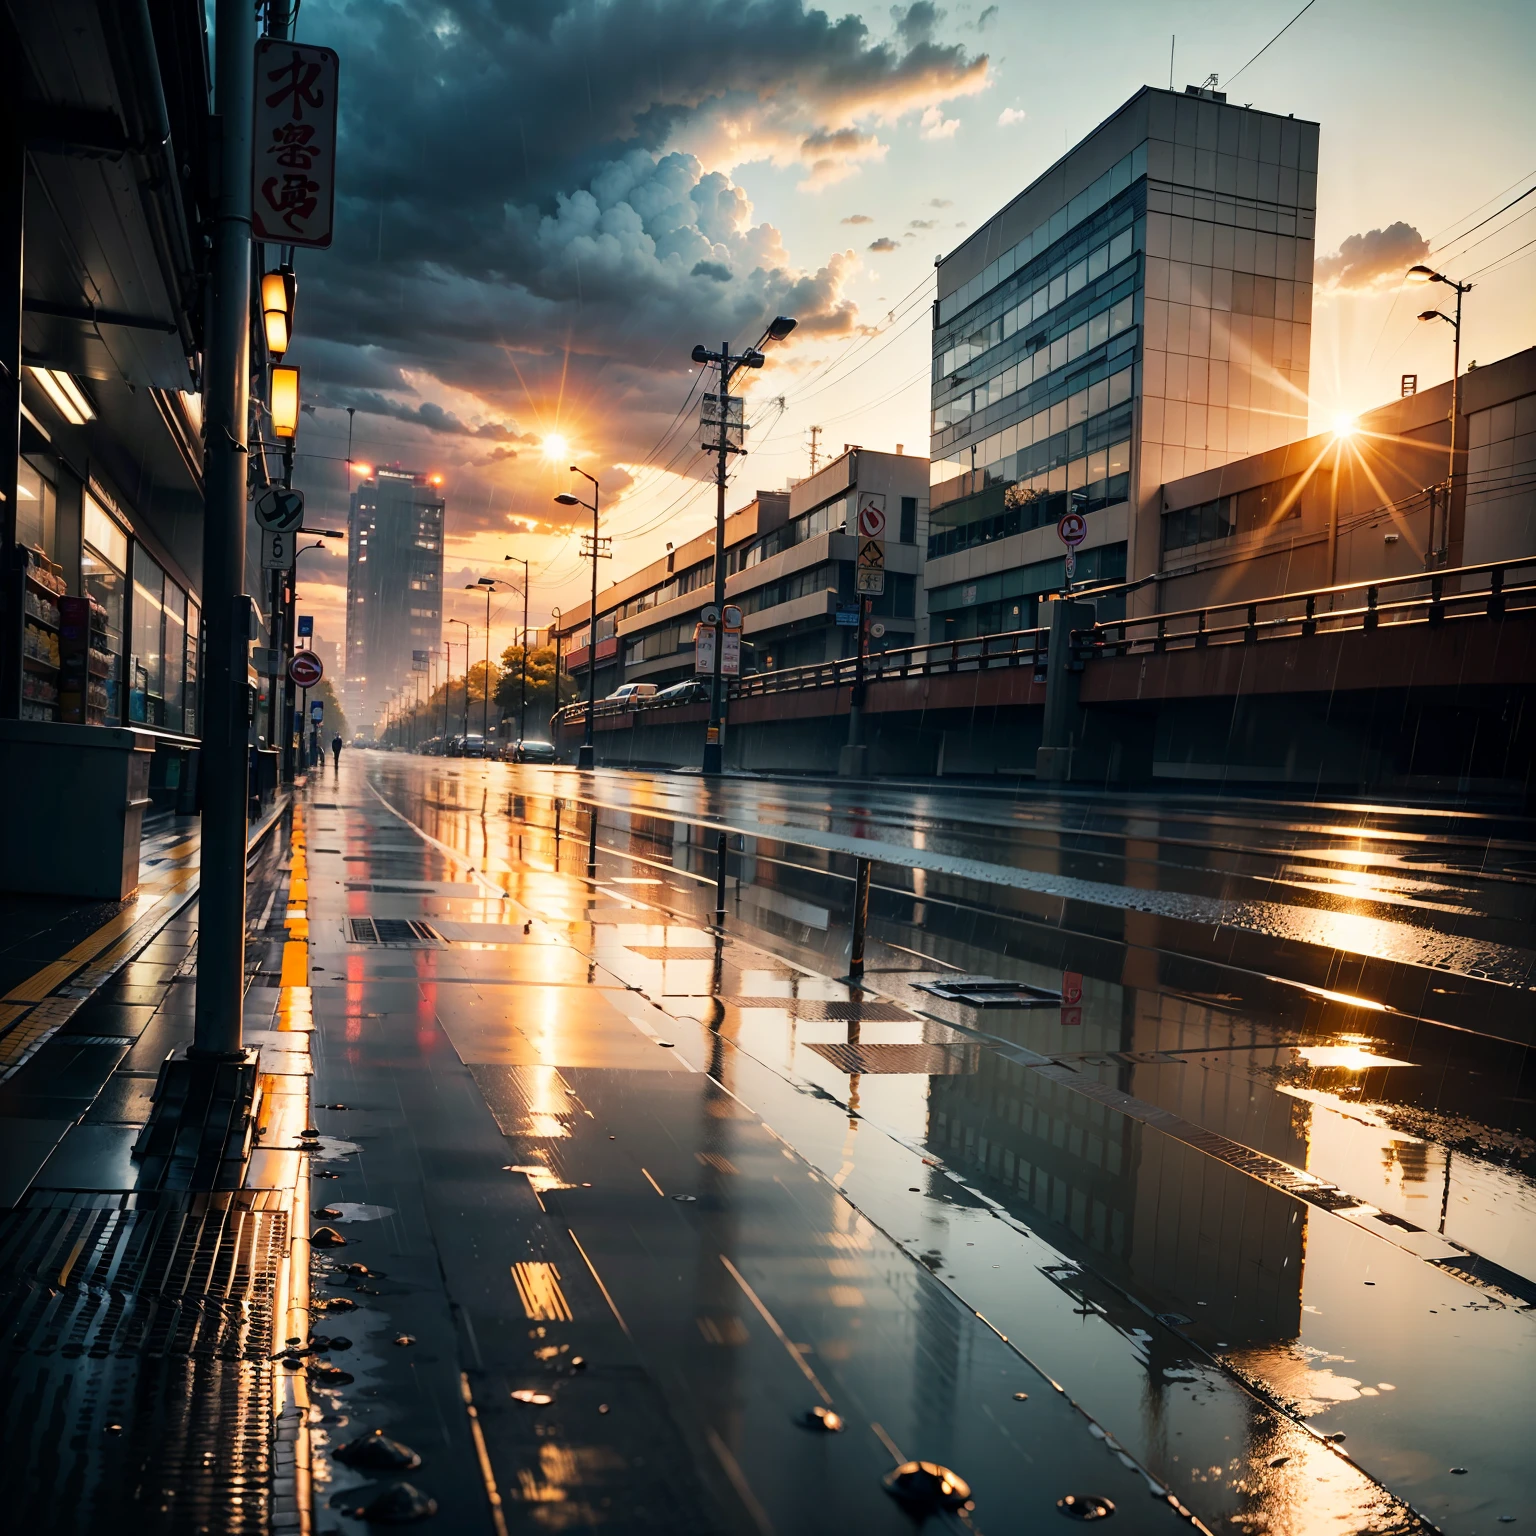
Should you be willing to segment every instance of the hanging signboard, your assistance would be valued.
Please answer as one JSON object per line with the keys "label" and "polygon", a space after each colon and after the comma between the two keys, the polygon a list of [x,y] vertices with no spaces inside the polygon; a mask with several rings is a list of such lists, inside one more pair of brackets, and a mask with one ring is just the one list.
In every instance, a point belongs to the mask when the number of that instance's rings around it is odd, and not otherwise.
{"label": "hanging signboard", "polygon": [[256,239],[279,244],[324,248],[331,246],[334,218],[339,56],[331,49],[264,37],[256,47],[252,205],[252,230]]}
{"label": "hanging signboard", "polygon": [[857,519],[859,536],[866,539],[884,539],[887,525],[884,494],[861,491],[858,495]]}
{"label": "hanging signboard", "polygon": [[739,677],[741,668],[741,633],[739,629],[729,629],[724,632],[721,656],[721,672],[723,676]]}
{"label": "hanging signboard", "polygon": [[716,637],[716,630],[713,626],[701,625],[696,626],[694,637],[695,653],[695,674],[712,675],[715,669]]}
{"label": "hanging signboard", "polygon": [[[719,451],[722,420],[721,396],[707,392],[702,398],[700,425],[703,440],[700,446],[709,451]],[[723,399],[725,447],[728,452],[744,451],[744,397],[727,395]]]}
{"label": "hanging signboard", "polygon": [[296,555],[296,534],[292,532],[265,532],[261,535],[262,553],[262,569],[267,570],[285,570],[294,567]]}

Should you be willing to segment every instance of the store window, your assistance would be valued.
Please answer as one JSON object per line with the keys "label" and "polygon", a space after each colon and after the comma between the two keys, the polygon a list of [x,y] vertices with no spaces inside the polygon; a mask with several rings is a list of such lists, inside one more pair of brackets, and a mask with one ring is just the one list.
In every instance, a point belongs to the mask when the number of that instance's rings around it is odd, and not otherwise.
{"label": "store window", "polygon": [[163,725],[164,678],[163,619],[164,573],[156,562],[140,547],[136,547],[133,556],[133,585],[128,673],[129,720],[133,723]]}
{"label": "store window", "polygon": [[183,730],[186,735],[198,734],[200,661],[202,638],[200,608],[197,602],[189,596],[186,605],[186,648],[184,662],[183,708]]}
{"label": "store window", "polygon": [[183,732],[185,713],[185,662],[188,639],[186,593],[174,582],[167,579],[165,585],[164,614],[164,692],[163,723],[168,730]]}
{"label": "store window", "polygon": [[57,499],[54,484],[26,459],[22,458],[18,463],[17,540],[19,544],[40,550],[52,560],[57,560]]}
{"label": "store window", "polygon": [[85,594],[101,611],[99,624],[92,620],[91,650],[102,659],[99,668],[93,670],[93,681],[101,691],[91,713],[92,723],[118,724],[122,721],[122,672],[123,628],[129,543],[126,534],[89,493],[84,494],[82,508],[82,584]]}

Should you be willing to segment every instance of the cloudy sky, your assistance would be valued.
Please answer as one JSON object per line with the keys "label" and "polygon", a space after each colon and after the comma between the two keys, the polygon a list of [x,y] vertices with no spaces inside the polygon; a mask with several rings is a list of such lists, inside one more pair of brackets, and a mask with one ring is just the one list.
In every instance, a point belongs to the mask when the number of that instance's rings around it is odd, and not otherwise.
{"label": "cloudy sky", "polygon": [[[532,619],[580,601],[586,577],[568,521],[552,501],[576,462],[601,478],[616,555],[605,582],[709,526],[714,503],[696,433],[672,429],[693,385],[692,345],[750,344],[776,312],[797,316],[800,328],[750,386],[751,453],[737,463],[730,506],[806,472],[809,426],[834,453],[846,442],[925,453],[932,263],[1144,84],[1168,84],[1171,38],[1175,84],[1235,76],[1231,99],[1320,121],[1319,261],[1312,364],[1314,420],[1388,399],[1407,370],[1427,384],[1450,375],[1448,332],[1414,322],[1422,291],[1401,291],[1399,273],[1423,253],[1478,282],[1468,301],[1466,356],[1488,362],[1536,341],[1536,196],[1479,231],[1461,233],[1532,182],[1536,116],[1527,77],[1536,49],[1536,9],[1525,3],[1317,0],[1282,38],[1236,76],[1303,0],[1081,0],[1070,7],[1019,0],[820,9],[791,0],[305,0],[298,36],[336,48],[343,62],[337,244],[301,257],[297,360],[311,405],[300,438],[299,478],[329,522],[345,516],[348,414],[354,408],[354,458],[443,473],[448,502],[447,612],[484,623],[484,604],[461,589],[514,555],[533,562]],[[345,570],[340,552],[306,567],[305,598],[320,633],[341,639]],[[509,643],[521,598],[493,607],[494,645]]]}

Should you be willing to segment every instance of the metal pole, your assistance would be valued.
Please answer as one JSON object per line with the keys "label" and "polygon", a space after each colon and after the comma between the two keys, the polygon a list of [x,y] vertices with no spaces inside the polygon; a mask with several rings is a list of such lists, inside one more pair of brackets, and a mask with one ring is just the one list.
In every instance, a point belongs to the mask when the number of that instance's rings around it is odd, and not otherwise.
{"label": "metal pole", "polygon": [[725,521],[729,382],[732,369],[728,342],[723,342],[719,358],[719,417],[716,475],[717,489],[713,596],[716,609],[714,665],[712,669],[710,712],[702,763],[703,774],[719,776],[723,769],[723,607],[726,597],[725,542]]}
{"label": "metal pole", "polygon": [[728,834],[722,830],[717,836],[717,850],[716,897],[715,922],[717,926],[723,927],[726,913]]}
{"label": "metal pole", "polygon": [[486,590],[486,605],[485,673],[483,678],[482,745],[483,756],[489,749],[489,739],[488,718],[490,695],[490,639],[491,635],[490,620],[490,609],[492,590],[489,586]]}
{"label": "metal pole", "polygon": [[851,928],[850,965],[850,976],[862,977],[864,971],[866,939],[870,889],[871,860],[861,857],[856,860],[856,876]]}
{"label": "metal pole", "polygon": [[590,806],[589,813],[589,831],[587,873],[588,879],[595,879],[597,866],[597,807],[595,803]]}
{"label": "metal pole", "polygon": [[1456,290],[1456,312],[1454,325],[1450,441],[1447,498],[1441,522],[1441,539],[1437,553],[1442,563],[1448,553],[1449,537],[1449,525],[1453,508],[1459,409],[1459,357],[1463,294],[1468,286],[1459,282],[1454,285]]}
{"label": "metal pole", "polygon": [[591,595],[590,599],[588,660],[589,680],[587,708],[583,743],[578,756],[578,768],[590,770],[595,767],[595,711],[599,534],[599,513],[600,493],[597,482],[593,480],[593,514]]}
{"label": "metal pole", "polygon": [[203,695],[201,879],[193,1055],[226,1058],[240,1053],[244,966],[248,759],[245,700],[250,602],[244,591],[248,451],[252,137],[256,16],[250,0],[216,0],[215,106],[221,123],[219,193],[213,232],[211,318],[206,339],[204,401],[206,424],[203,592],[207,642]]}
{"label": "metal pole", "polygon": [[525,576],[524,586],[523,638],[521,660],[519,719],[519,741],[526,740],[526,717],[529,632],[528,628],[529,608],[529,564],[527,560],[523,560]]}

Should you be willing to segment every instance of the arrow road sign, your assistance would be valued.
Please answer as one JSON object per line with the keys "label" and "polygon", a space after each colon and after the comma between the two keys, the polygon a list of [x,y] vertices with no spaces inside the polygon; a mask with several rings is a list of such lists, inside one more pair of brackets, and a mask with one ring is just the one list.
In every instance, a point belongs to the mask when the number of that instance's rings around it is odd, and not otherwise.
{"label": "arrow road sign", "polygon": [[324,673],[323,664],[318,656],[309,651],[299,651],[292,659],[289,665],[289,675],[294,684],[302,688],[308,688],[316,685],[322,680]]}
{"label": "arrow road sign", "polygon": [[858,532],[864,539],[880,539],[884,537],[887,525],[885,506],[885,497],[882,493],[860,492],[858,498]]}
{"label": "arrow road sign", "polygon": [[253,510],[258,526],[270,532],[297,532],[302,525],[306,500],[302,491],[273,485],[264,491],[256,499]]}
{"label": "arrow road sign", "polygon": [[1085,540],[1087,533],[1086,518],[1079,512],[1068,512],[1061,517],[1057,526],[1058,537],[1070,549],[1074,549]]}

